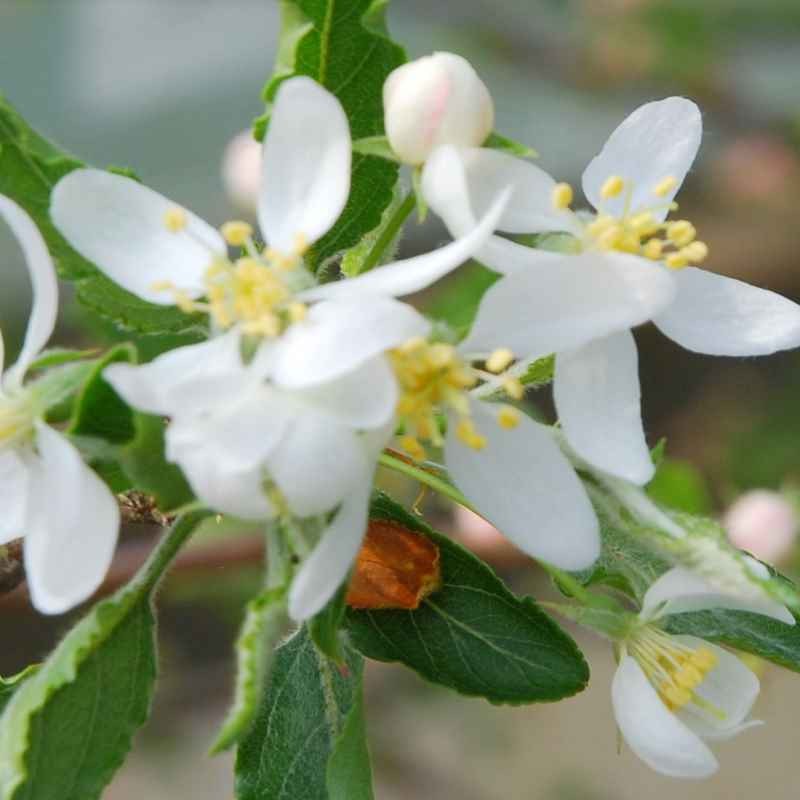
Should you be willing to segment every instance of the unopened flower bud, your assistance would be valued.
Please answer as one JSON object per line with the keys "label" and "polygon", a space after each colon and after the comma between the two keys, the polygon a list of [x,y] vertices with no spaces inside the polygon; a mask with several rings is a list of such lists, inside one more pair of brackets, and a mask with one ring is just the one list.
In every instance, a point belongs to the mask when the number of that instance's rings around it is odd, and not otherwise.
{"label": "unopened flower bud", "polygon": [[492,99],[487,88],[467,60],[451,53],[440,52],[411,62],[396,69],[389,75],[384,85],[383,94],[386,133],[391,147],[403,162],[414,165],[422,164],[436,147],[445,144],[476,147],[481,145],[492,131],[494,123],[494,111]]}
{"label": "unopened flower bud", "polygon": [[773,564],[779,563],[789,555],[796,539],[798,524],[797,516],[790,502],[779,493],[765,490],[754,490],[744,494],[731,506],[725,516],[724,522],[730,541],[737,547],[748,551],[758,558]]}

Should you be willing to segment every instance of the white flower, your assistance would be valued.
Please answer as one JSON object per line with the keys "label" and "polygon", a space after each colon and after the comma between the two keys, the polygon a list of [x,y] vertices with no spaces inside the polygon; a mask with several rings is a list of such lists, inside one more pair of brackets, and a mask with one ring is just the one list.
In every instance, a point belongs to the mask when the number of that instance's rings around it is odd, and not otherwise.
{"label": "white flower", "polygon": [[441,147],[426,164],[423,183],[426,200],[455,234],[470,228],[498,186],[514,186],[513,195],[497,227],[510,233],[563,231],[572,235],[575,254],[534,250],[494,236],[477,257],[506,276],[487,291],[465,346],[478,353],[509,346],[524,362],[556,352],[554,399],[564,433],[573,450],[594,467],[638,484],[645,484],[654,474],[641,422],[637,353],[629,329],[650,319],[672,339],[691,350],[716,355],[760,355],[800,345],[800,307],[777,294],[690,266],[703,260],[707,251],[688,221],[664,222],[699,146],[702,126],[699,110],[692,101],[675,97],[641,106],[620,125],[583,174],[583,190],[597,214],[573,213],[569,208],[573,192],[533,165],[492,150]]}
{"label": "white flower", "polygon": [[485,141],[493,129],[494,111],[491,95],[469,62],[461,56],[445,52],[438,52],[400,66],[389,75],[384,85],[383,95],[385,130],[391,147],[403,162],[414,165],[422,164],[436,147],[445,144],[477,147]]}
{"label": "white flower", "polygon": [[646,592],[638,621],[621,647],[620,661],[612,683],[612,698],[615,717],[621,733],[634,753],[656,771],[673,777],[702,778],[714,774],[719,764],[706,742],[730,738],[758,722],[746,720],[759,692],[759,680],[736,656],[698,637],[666,634],[657,624],[664,615],[715,608],[728,608],[766,615],[786,624],[795,624],[794,618],[785,607],[768,600],[749,600],[722,594],[693,573],[681,568],[673,568],[660,577]]}
{"label": "white flower", "polygon": [[75,447],[63,435],[44,423],[47,401],[38,394],[36,385],[24,387],[24,375],[53,332],[58,308],[58,287],[53,263],[38,229],[28,215],[10,199],[0,195],[0,215],[8,224],[24,252],[33,288],[33,306],[21,353],[16,363],[3,373],[3,342],[0,334],[0,509],[0,545],[24,535],[25,569],[33,603],[42,613],[61,613],[86,599],[98,588],[110,564],[117,539],[119,522],[118,504],[105,484],[85,465]]}

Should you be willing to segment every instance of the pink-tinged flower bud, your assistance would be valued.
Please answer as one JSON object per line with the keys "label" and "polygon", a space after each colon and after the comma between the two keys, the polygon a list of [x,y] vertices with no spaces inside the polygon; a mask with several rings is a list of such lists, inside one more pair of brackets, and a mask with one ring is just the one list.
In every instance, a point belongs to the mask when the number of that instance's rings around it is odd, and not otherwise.
{"label": "pink-tinged flower bud", "polygon": [[779,563],[789,555],[795,542],[798,528],[798,520],[792,504],[779,493],[765,490],[754,490],[744,494],[730,507],[725,516],[724,522],[730,541],[737,547],[748,551],[758,558],[773,564]]}
{"label": "pink-tinged flower bud", "polygon": [[396,69],[389,75],[384,85],[383,94],[386,134],[393,150],[403,162],[414,165],[422,164],[436,147],[445,144],[476,147],[481,145],[492,131],[494,123],[494,111],[492,99],[487,88],[467,60],[451,53],[440,52],[411,62]]}

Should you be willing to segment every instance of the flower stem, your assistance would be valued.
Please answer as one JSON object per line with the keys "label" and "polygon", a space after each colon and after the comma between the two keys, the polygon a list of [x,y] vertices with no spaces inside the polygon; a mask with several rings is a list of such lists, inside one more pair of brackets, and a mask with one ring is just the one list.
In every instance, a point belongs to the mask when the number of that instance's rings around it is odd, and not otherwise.
{"label": "flower stem", "polygon": [[415,197],[413,192],[409,192],[402,202],[395,210],[387,225],[380,234],[372,248],[363,261],[360,273],[367,272],[376,266],[408,217],[415,207]]}
{"label": "flower stem", "polygon": [[385,452],[379,456],[379,463],[383,466],[405,475],[414,480],[449,498],[458,504],[475,511],[472,505],[456,487],[431,472],[399,458],[389,453]]}

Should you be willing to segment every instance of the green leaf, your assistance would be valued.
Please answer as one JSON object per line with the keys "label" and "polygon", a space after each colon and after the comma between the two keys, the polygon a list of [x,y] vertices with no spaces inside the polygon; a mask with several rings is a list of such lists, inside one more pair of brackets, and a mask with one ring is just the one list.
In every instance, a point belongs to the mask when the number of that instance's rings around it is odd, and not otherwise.
{"label": "green leaf", "polygon": [[360,138],[352,142],[352,149],[354,153],[365,155],[373,155],[388,160],[399,163],[399,159],[392,149],[387,137],[383,135]]}
{"label": "green leaf", "polygon": [[285,629],[288,621],[286,613],[286,588],[282,587],[266,589],[248,603],[243,624],[236,645],[237,668],[234,701],[228,714],[211,749],[211,753],[218,753],[231,747],[248,733],[255,717],[273,660],[274,648]]}
{"label": "green leaf", "polygon": [[[369,782],[369,762],[359,759],[366,751],[366,745],[358,742],[363,733],[363,722],[359,722],[363,659],[351,649],[346,651],[346,667],[339,669],[322,655],[315,646],[306,627],[302,627],[277,650],[273,666],[257,718],[247,737],[239,745],[236,762],[236,800],[297,800],[338,800],[342,798],[371,798],[362,788]],[[352,780],[353,795],[344,794],[344,780]]]}
{"label": "green leaf", "polygon": [[796,672],[800,672],[800,624],[792,626],[762,615],[746,612],[717,609],[705,611],[672,615],[667,618],[665,627],[670,633],[693,635],[738,649],[764,658]]}
{"label": "green leaf", "polygon": [[51,191],[60,178],[83,165],[80,161],[68,155],[34,131],[5,99],[0,96],[0,192],[13,199],[29,213],[39,228],[54,259],[61,278],[76,282],[78,298],[82,303],[120,327],[141,332],[175,332],[187,330],[197,324],[197,320],[173,308],[150,304],[125,291],[103,276],[95,266],[72,249],[52,224],[49,213]]}
{"label": "green leaf", "polygon": [[555,366],[555,356],[551,355],[537,359],[528,365],[525,372],[519,378],[522,384],[530,388],[539,388],[548,384],[553,381]]}
{"label": "green leaf", "polygon": [[156,498],[158,506],[162,511],[173,510],[191,501],[194,495],[181,470],[175,465],[166,460],[164,448],[164,438],[165,422],[160,417],[135,412],[134,417],[135,437],[130,443],[120,450],[119,458],[120,464],[137,489]]}
{"label": "green leaf", "polygon": [[2,712],[10,700],[14,692],[18,689],[22,682],[33,675],[39,669],[38,665],[31,665],[10,678],[4,678],[0,675],[0,714]]}
{"label": "green leaf", "polygon": [[132,736],[148,715],[156,672],[152,597],[158,581],[180,547],[206,514],[196,513],[177,521],[133,581],[109,599],[100,602],[61,642],[44,664],[15,691],[0,720],[0,797],[4,800],[93,800],[99,797],[131,746]]}
{"label": "green leaf", "polygon": [[31,364],[29,368],[29,372],[46,369],[72,363],[78,361],[84,361],[98,355],[98,349],[82,350],[82,351],[63,348],[53,348],[42,351],[40,354]]}
{"label": "green leaf", "polygon": [[[294,75],[309,75],[337,96],[347,115],[353,140],[379,136],[384,133],[383,124],[382,91],[384,81],[390,72],[405,61],[404,50],[387,37],[384,21],[385,0],[281,0],[282,27],[275,73],[264,89],[264,98],[270,104],[281,82]],[[329,258],[359,243],[362,237],[379,226],[383,212],[391,204],[398,175],[398,165],[377,156],[355,153],[352,164],[351,191],[347,205],[334,228],[314,246],[309,254],[309,264],[315,271]],[[256,122],[256,135],[261,139],[266,128],[266,115]]]}
{"label": "green leaf", "polygon": [[310,635],[316,646],[325,656],[340,666],[344,661],[344,653],[339,631],[344,621],[346,609],[347,581],[346,580],[334,596],[321,611],[311,619],[308,626]]}
{"label": "green leaf", "polygon": [[396,521],[404,527],[428,535],[440,549],[443,586],[414,610],[349,611],[347,619],[351,642],[365,656],[383,661],[399,661],[433,682],[446,686],[466,695],[483,697],[494,703],[516,704],[556,700],[573,695],[586,687],[589,674],[585,660],[572,639],[529,598],[520,599],[511,593],[489,567],[472,554],[446,537],[435,532],[384,495],[378,495],[372,502],[371,517]]}
{"label": "green leaf", "polygon": [[328,762],[326,783],[330,800],[374,800],[370,759],[367,743],[366,730],[363,706],[363,687],[359,685],[355,691],[356,696],[345,720],[344,726]]}
{"label": "green leaf", "polygon": [[672,459],[662,459],[654,477],[647,487],[647,494],[658,503],[678,510],[696,514],[707,514],[713,512],[713,504],[710,491],[702,473],[690,463]]}
{"label": "green leaf", "polygon": [[539,155],[537,151],[530,147],[495,132],[492,132],[482,146],[498,150],[520,158],[535,158]]}

